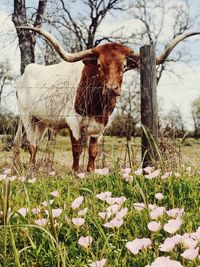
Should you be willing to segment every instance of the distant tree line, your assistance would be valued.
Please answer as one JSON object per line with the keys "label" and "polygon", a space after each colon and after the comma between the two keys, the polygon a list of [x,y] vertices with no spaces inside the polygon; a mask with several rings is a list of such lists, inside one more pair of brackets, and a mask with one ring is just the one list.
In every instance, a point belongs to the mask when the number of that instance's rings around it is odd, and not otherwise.
{"label": "distant tree line", "polygon": [[[192,102],[192,110],[193,126],[193,130],[188,131],[185,125],[185,121],[183,116],[179,108],[177,107],[172,108],[163,118],[160,118],[160,122],[159,124],[163,131],[168,134],[169,137],[182,138],[185,136],[188,137],[200,138],[200,97]],[[140,114],[139,110],[130,111],[130,113],[126,112],[122,109],[119,109],[116,115],[114,115],[111,123],[106,130],[105,134],[110,136],[125,137],[130,141],[132,137],[140,136]],[[18,125],[19,117],[12,113],[5,110],[1,110],[0,117],[0,135],[9,135],[14,136]],[[62,131],[61,134],[66,136],[66,131]]]}

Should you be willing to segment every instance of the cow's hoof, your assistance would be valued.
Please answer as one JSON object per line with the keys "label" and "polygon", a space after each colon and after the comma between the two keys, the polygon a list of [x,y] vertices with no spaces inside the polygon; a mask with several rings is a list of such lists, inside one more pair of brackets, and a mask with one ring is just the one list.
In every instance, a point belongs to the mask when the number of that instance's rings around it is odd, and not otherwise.
{"label": "cow's hoof", "polygon": [[95,169],[94,166],[88,166],[87,169],[88,174],[89,173],[93,173]]}

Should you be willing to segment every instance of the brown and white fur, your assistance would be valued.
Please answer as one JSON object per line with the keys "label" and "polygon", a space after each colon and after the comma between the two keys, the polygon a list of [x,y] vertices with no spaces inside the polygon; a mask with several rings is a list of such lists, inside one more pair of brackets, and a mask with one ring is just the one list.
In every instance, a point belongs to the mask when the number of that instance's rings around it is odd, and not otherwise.
{"label": "brown and white fur", "polygon": [[[99,140],[102,135],[116,104],[116,99],[121,93],[121,88],[124,72],[129,69],[138,67],[136,58],[135,60],[128,58],[132,51],[130,48],[116,43],[110,43],[93,48],[93,55],[85,58],[81,61],[70,63],[64,61],[58,64],[49,66],[43,66],[35,64],[28,65],[17,87],[17,98],[21,121],[25,129],[29,143],[30,159],[31,163],[35,163],[38,143],[42,138],[49,127],[55,129],[69,128],[72,146],[73,161],[72,170],[77,172],[79,168],[79,160],[82,150],[82,136],[85,134],[90,137],[89,148],[89,157],[87,169],[90,172],[94,170],[94,164],[98,151],[98,144]],[[20,127],[15,139],[16,144],[21,132]]]}

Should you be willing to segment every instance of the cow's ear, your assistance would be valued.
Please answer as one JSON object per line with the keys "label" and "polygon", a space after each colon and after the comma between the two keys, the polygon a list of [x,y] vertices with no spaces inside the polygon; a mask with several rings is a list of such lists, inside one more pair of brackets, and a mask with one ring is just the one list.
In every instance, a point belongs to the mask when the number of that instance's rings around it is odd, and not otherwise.
{"label": "cow's ear", "polygon": [[82,62],[86,65],[97,65],[97,62],[98,58],[96,57],[87,57],[83,59]]}
{"label": "cow's ear", "polygon": [[135,69],[139,67],[139,62],[138,58],[128,57],[127,58],[127,69],[125,70]]}

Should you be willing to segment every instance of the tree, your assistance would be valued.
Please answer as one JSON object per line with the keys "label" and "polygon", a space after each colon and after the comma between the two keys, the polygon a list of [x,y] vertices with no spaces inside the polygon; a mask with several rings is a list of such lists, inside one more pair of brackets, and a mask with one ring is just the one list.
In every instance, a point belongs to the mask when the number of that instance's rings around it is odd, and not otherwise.
{"label": "tree", "polygon": [[11,73],[10,66],[8,62],[4,62],[6,63],[1,63],[0,66],[0,111],[2,107],[2,100],[3,92],[5,88],[5,87],[8,83],[9,82],[13,80],[14,78],[12,74]]}
{"label": "tree", "polygon": [[177,137],[183,137],[186,132],[184,118],[183,120],[183,116],[180,110],[181,109],[176,106],[174,106],[168,113],[165,117],[165,122],[166,128],[170,129],[174,131]]}
{"label": "tree", "polygon": [[36,38],[36,34],[33,32],[19,29],[18,27],[25,25],[31,24],[35,27],[40,27],[43,21],[44,13],[47,1],[48,0],[39,0],[38,2],[38,6],[35,11],[35,8],[33,8],[34,12],[28,15],[29,11],[26,5],[26,0],[14,0],[14,11],[12,15],[12,20],[16,28],[16,30],[19,42],[19,46],[21,55],[21,74],[23,74],[25,67],[29,64],[35,62],[35,52]]}
{"label": "tree", "polygon": [[[139,82],[137,73],[134,73],[136,74],[131,76],[124,84],[125,89],[122,92],[122,96],[121,101],[118,102],[117,109],[117,118],[115,118],[112,124],[113,127],[118,125],[119,126],[122,121],[125,122],[123,126],[119,127],[118,131],[118,133],[121,128],[122,132],[119,136],[123,136],[127,138],[127,141],[130,141],[132,136],[134,136],[136,128],[136,126],[140,121],[140,99],[139,86]],[[118,121],[120,123],[117,123],[117,119]]]}
{"label": "tree", "polygon": [[[127,6],[128,12],[125,13],[126,17],[124,20],[126,24],[126,18],[132,21],[133,28],[132,32],[125,27],[121,31],[123,37],[123,41],[128,44],[132,45],[135,47],[140,47],[146,44],[152,44],[156,46],[156,50],[160,50],[171,40],[177,36],[188,30],[191,31],[195,29],[195,25],[198,29],[199,13],[198,11],[195,16],[195,14],[191,14],[189,2],[188,0],[175,1],[171,0],[137,0],[133,1],[130,1]],[[157,81],[159,82],[161,78],[164,71],[168,71],[173,72],[172,65],[168,62],[175,62],[183,60],[186,60],[186,56],[190,53],[188,51],[177,49],[175,54],[173,52],[173,57],[169,58],[162,64],[157,67]],[[130,24],[130,21],[127,22]]]}
{"label": "tree", "polygon": [[[113,13],[117,11],[123,11],[122,5],[125,0],[87,0],[83,1],[77,0],[73,1],[59,0],[56,2],[51,0],[51,9],[53,5],[55,9],[55,14],[53,17],[51,10],[48,13],[48,20],[49,24],[55,26],[60,33],[63,38],[63,42],[66,46],[71,52],[75,51],[79,51],[93,47],[105,39],[109,39],[109,36],[103,36],[98,39],[97,36],[97,32],[100,26],[107,15]],[[77,6],[81,6],[81,13],[79,9],[77,11]]]}
{"label": "tree", "polygon": [[107,133],[108,134],[112,136],[123,137],[127,137],[128,141],[129,140],[137,134],[137,128],[136,130],[137,120],[136,122],[133,116],[129,116],[126,114],[118,114],[114,116],[114,117],[110,127],[108,128]]}
{"label": "tree", "polygon": [[192,102],[192,114],[194,125],[194,136],[195,138],[199,138],[200,136],[200,97],[197,98],[197,99]]}

